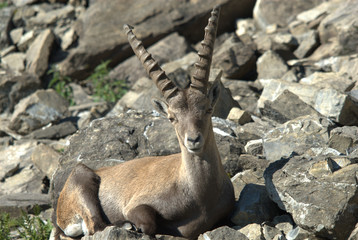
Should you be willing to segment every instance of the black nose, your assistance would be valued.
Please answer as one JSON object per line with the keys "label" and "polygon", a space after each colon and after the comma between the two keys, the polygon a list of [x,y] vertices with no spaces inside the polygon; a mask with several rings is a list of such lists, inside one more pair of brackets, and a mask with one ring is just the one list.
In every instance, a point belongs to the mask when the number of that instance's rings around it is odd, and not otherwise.
{"label": "black nose", "polygon": [[201,135],[198,135],[195,139],[193,138],[188,137],[187,140],[188,141],[192,143],[196,143],[200,141],[201,137]]}

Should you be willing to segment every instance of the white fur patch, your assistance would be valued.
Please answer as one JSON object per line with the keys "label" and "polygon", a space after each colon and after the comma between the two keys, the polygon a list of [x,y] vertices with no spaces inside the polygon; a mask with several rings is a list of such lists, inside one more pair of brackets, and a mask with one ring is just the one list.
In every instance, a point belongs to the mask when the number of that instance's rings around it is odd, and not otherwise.
{"label": "white fur patch", "polygon": [[64,230],[65,235],[71,237],[77,237],[83,234],[83,230],[82,225],[84,224],[79,223],[75,223],[77,224],[71,224],[67,226]]}

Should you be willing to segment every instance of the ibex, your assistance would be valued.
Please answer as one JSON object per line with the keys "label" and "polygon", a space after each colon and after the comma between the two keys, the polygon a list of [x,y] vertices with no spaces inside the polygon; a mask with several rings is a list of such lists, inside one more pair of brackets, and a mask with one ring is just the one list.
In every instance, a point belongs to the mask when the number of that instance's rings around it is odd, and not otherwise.
{"label": "ibex", "polygon": [[164,234],[193,238],[210,229],[230,214],[234,205],[234,194],[232,184],[222,165],[219,152],[214,137],[211,118],[214,106],[220,94],[219,76],[208,91],[208,81],[219,16],[219,7],[215,7],[212,11],[198,55],[199,59],[195,66],[194,73],[188,86],[184,88],[177,87],[167,76],[137,38],[129,25],[123,25],[130,45],[151,78],[163,94],[165,101],[153,100],[156,110],[166,115],[173,125],[180,145],[181,153],[167,156],[149,157],[132,160],[115,166],[92,170],[81,163],[76,165],[67,180],[59,197],[57,207],[57,214],[58,236],[65,234],[70,237],[76,237],[81,235],[92,234],[108,225],[117,225],[126,221],[130,222],[137,230],[149,235]]}

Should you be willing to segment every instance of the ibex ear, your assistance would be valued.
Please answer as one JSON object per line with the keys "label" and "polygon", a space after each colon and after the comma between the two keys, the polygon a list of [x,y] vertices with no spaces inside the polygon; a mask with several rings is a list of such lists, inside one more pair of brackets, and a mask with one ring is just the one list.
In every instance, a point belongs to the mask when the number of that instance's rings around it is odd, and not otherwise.
{"label": "ibex ear", "polygon": [[161,114],[162,114],[167,117],[168,115],[168,104],[165,102],[161,100],[157,99],[153,98],[155,99],[152,99],[152,103],[156,111],[160,113]]}
{"label": "ibex ear", "polygon": [[221,74],[220,72],[217,78],[216,78],[211,87],[208,93],[208,97],[210,101],[211,107],[214,107],[216,103],[219,98],[220,94],[220,87],[221,81],[220,83]]}

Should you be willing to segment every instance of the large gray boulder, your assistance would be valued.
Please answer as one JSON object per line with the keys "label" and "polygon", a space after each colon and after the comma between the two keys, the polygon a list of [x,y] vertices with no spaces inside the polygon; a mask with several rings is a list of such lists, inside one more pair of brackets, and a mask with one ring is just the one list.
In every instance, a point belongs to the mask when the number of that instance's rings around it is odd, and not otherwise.
{"label": "large gray boulder", "polygon": [[271,164],[265,172],[266,187],[272,200],[276,202],[281,209],[286,211],[291,214],[296,224],[300,227],[313,233],[317,236],[329,239],[347,239],[349,235],[353,230],[358,219],[358,188],[356,178],[356,174],[358,170],[358,166],[353,159],[346,159],[353,162],[352,164],[342,165],[333,158],[317,157],[315,158],[298,156],[288,159],[284,159]]}
{"label": "large gray boulder", "polygon": [[178,31],[193,42],[202,40],[209,13],[213,6],[218,4],[222,5],[222,12],[226,13],[221,15],[219,32],[228,30],[237,18],[247,16],[251,13],[255,1],[251,0],[242,0],[238,1],[228,0],[217,0],[188,2],[186,1],[170,1],[162,0],[153,2],[149,0],[144,1],[136,0],[129,3],[125,0],[115,1],[108,0],[104,1],[97,1],[90,5],[88,9],[76,23],[77,28],[76,30],[79,34],[79,43],[78,47],[70,51],[68,56],[60,65],[61,74],[80,79],[85,78],[90,72],[96,66],[104,60],[111,59],[113,65],[133,54],[132,53],[122,28],[125,23],[135,26],[135,32],[140,39],[142,39],[145,45],[149,45],[168,34],[173,32]]}
{"label": "large gray boulder", "polygon": [[331,52],[331,56],[338,55],[344,55],[354,53],[356,53],[358,49],[357,48],[358,39],[357,35],[358,31],[354,24],[356,21],[356,17],[358,13],[358,0],[350,0],[348,1],[342,1],[340,5],[331,13],[323,19],[318,28],[320,40],[323,44],[333,42],[338,42],[338,47],[335,51]]}

